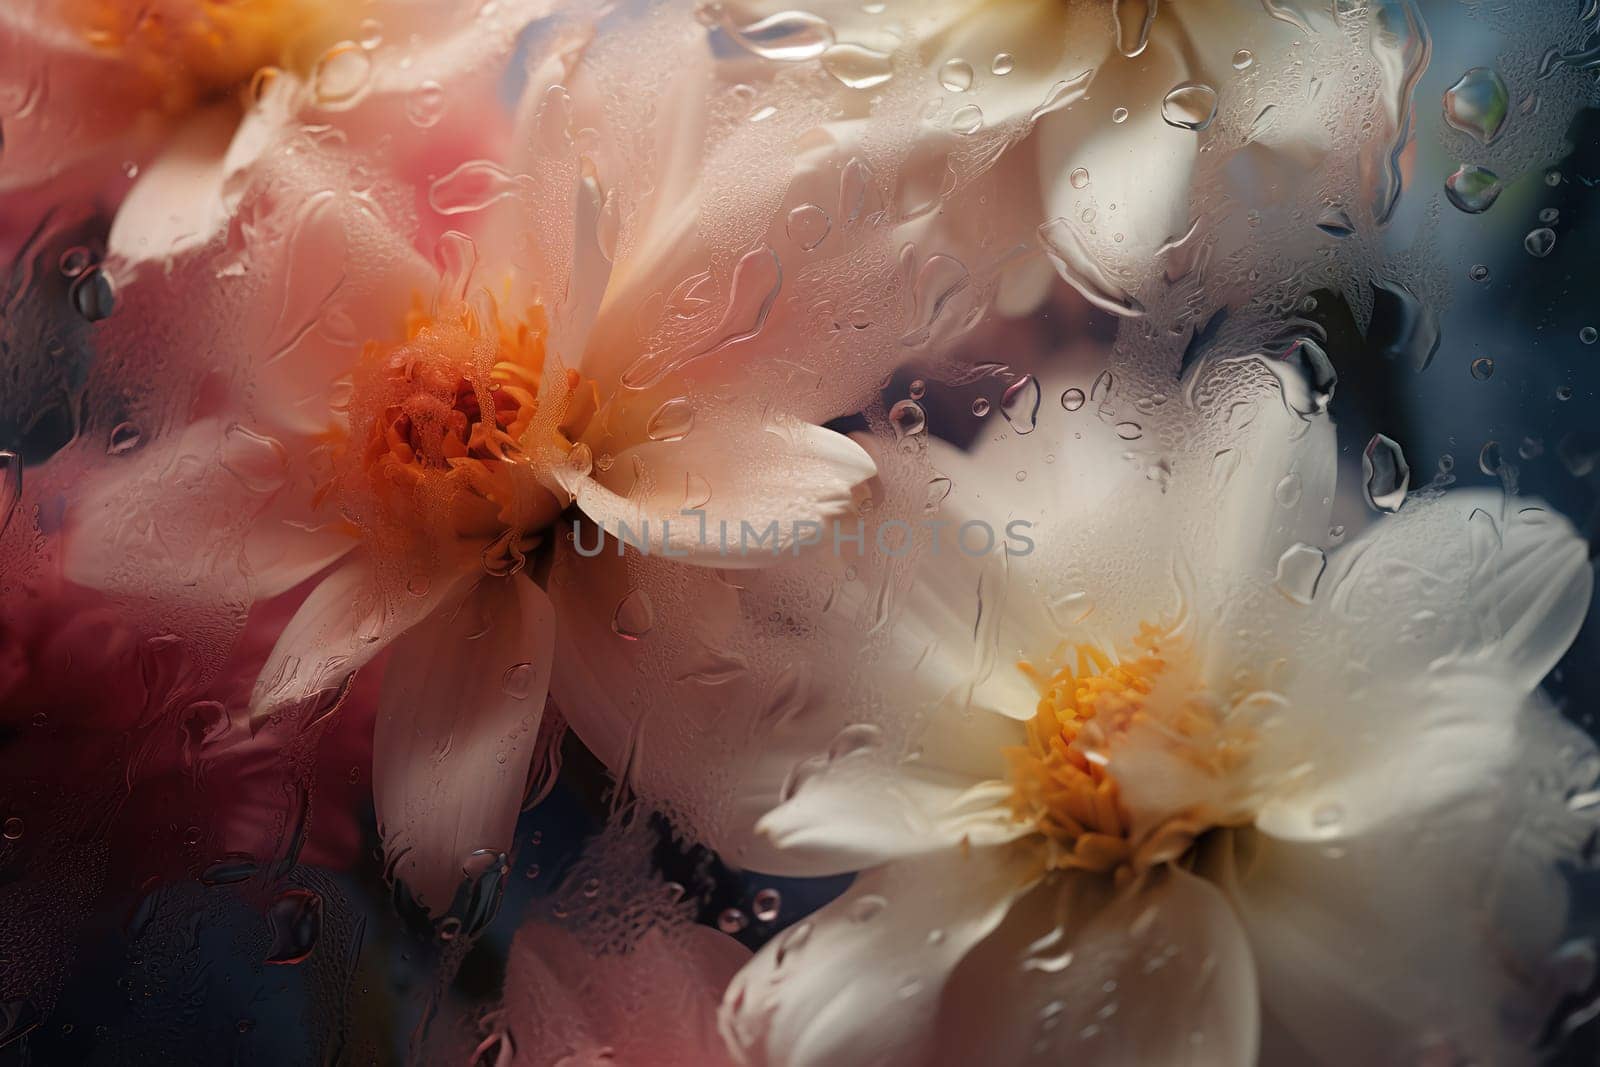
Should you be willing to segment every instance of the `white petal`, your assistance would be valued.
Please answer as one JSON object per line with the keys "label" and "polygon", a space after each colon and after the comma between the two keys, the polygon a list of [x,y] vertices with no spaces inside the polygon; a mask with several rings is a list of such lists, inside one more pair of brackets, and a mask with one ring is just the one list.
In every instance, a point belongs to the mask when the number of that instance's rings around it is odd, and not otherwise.
{"label": "white petal", "polygon": [[1178,868],[1162,868],[1118,891],[1106,877],[1070,874],[1045,881],[1014,906],[1000,927],[961,962],[947,985],[937,1029],[938,1064],[1047,1062],[1093,1065],[1153,1064],[1238,1065],[1255,1063],[1258,1032],[1258,989],[1249,946],[1226,899],[1210,884]]}
{"label": "white petal", "polygon": [[461,599],[447,601],[426,620],[397,639],[385,673],[374,740],[373,773],[374,800],[391,870],[434,917],[444,914],[462,883],[468,858],[476,852],[508,852],[549,685],[556,616],[545,592],[528,579],[507,580],[483,579]]}
{"label": "white petal", "polygon": [[[797,554],[808,541],[831,538],[833,532],[824,521],[835,518],[852,534],[856,525],[843,519],[852,502],[852,490],[876,472],[870,456],[849,438],[811,424],[787,421],[771,428],[701,426],[678,441],[644,441],[616,455],[610,471],[580,482],[574,494],[579,507],[614,537],[702,565],[737,568],[770,566],[784,556]],[[704,510],[704,536],[698,517],[689,511]]]}
{"label": "white petal", "polygon": [[425,618],[448,596],[463,572],[447,570],[430,583],[427,596],[391,595],[380,580],[370,555],[361,551],[334,570],[313,589],[282,631],[261,669],[251,700],[251,720],[257,724],[279,711],[314,698],[320,703],[338,698],[350,676],[366,664],[398,636]]}
{"label": "white petal", "polygon": [[1403,674],[1444,662],[1497,671],[1515,687],[1534,688],[1570,645],[1587,611],[1594,581],[1583,542],[1566,519],[1534,500],[1485,491],[1461,491],[1433,499],[1411,498],[1399,514],[1380,522],[1358,540],[1340,549],[1329,561],[1325,614],[1338,642],[1327,658],[1340,663],[1338,652],[1378,674]]}
{"label": "white petal", "polygon": [[948,851],[874,870],[861,875],[844,895],[774,939],[737,976],[724,997],[721,1021],[723,1034],[744,1063],[756,1067],[781,1064],[791,1067],[910,1067],[927,1063],[934,1046],[944,987],[952,968],[1001,921],[1012,901],[1028,884],[1025,859],[1004,848]]}
{"label": "white petal", "polygon": [[1568,916],[1563,863],[1572,862],[1596,827],[1596,812],[1570,806],[1567,797],[1593,786],[1594,745],[1540,701],[1516,711],[1490,702],[1475,712],[1464,709],[1426,735],[1396,738],[1388,759],[1298,820],[1279,810],[1206,864],[1230,892],[1257,954],[1265,1009],[1292,1039],[1328,1063],[1413,1061],[1427,1049],[1478,1062],[1532,1062],[1531,1047],[1559,998],[1573,993],[1571,972],[1552,958]]}

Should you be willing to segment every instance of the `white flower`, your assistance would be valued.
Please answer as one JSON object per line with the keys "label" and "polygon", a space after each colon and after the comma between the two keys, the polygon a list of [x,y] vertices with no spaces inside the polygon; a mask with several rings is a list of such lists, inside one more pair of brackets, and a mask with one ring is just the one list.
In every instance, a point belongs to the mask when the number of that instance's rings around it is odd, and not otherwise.
{"label": "white flower", "polygon": [[[1151,405],[1131,443],[1090,407],[1046,414],[1036,434],[936,459],[964,501],[952,519],[1031,520],[1035,549],[975,560],[950,549],[923,564],[879,672],[876,703],[815,703],[798,712],[743,788],[779,801],[756,825],[769,849],[730,836],[716,843],[760,870],[771,856],[790,874],[863,870],[846,894],[765,947],[728,990],[722,1020],[729,1043],[751,1064],[1161,1063],[1523,1061],[1559,993],[1548,959],[1566,920],[1560,859],[1575,855],[1595,820],[1567,801],[1595,777],[1594,746],[1559,717],[1536,690],[1585,617],[1592,581],[1584,547],[1567,522],[1532,502],[1479,491],[1413,494],[1400,512],[1325,555],[1337,464],[1328,418],[1295,413],[1262,363],[1234,362],[1193,374],[1179,395]],[[1103,379],[1097,399],[1107,409],[1130,409]]]}

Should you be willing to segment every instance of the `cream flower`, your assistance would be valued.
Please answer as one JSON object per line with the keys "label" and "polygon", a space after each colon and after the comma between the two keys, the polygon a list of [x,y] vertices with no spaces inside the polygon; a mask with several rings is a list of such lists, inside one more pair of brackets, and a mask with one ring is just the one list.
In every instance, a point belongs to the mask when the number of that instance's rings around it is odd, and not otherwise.
{"label": "cream flower", "polygon": [[[813,875],[864,869],[845,895],[764,948],[728,990],[721,1021],[744,1062],[762,1064],[1412,1062],[1434,1056],[1501,1063],[1525,1060],[1560,989],[1549,959],[1566,920],[1560,859],[1576,854],[1595,822],[1572,798],[1593,785],[1594,746],[1553,712],[1536,689],[1584,619],[1592,582],[1584,547],[1567,522],[1531,502],[1483,492],[1421,493],[1357,538],[1326,553],[1336,465],[1328,418],[1287,402],[1264,359],[1200,370],[1147,418],[1134,442],[1088,408],[1046,416],[1035,434],[936,459],[965,501],[952,519],[1032,520],[1031,542],[981,564],[949,547],[923,564],[880,670],[877,705],[808,703],[771,735],[772,754],[745,789],[777,800],[756,828],[777,852],[720,840],[729,854]],[[1107,394],[1103,378],[1098,401],[1107,410],[1132,398]]]}

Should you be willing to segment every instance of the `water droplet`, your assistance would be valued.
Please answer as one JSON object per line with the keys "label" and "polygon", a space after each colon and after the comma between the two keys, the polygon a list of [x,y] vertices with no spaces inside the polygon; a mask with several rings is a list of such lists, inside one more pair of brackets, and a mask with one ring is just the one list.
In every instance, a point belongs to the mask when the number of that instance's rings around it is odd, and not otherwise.
{"label": "water droplet", "polygon": [[1274,495],[1279,505],[1287,509],[1292,509],[1298,506],[1303,496],[1303,479],[1298,472],[1291,471],[1280,479],[1274,488]]}
{"label": "water droplet", "polygon": [[1284,551],[1277,564],[1276,587],[1284,596],[1297,603],[1309,605],[1314,599],[1318,584],[1326,567],[1326,555],[1322,549],[1302,543],[1297,543]]}
{"label": "water droplet", "polygon": [[1563,385],[1557,388],[1555,392],[1556,398],[1561,401],[1570,400],[1573,394],[1573,390],[1571,386]]}
{"label": "water droplet", "polygon": [[1330,204],[1324,206],[1318,217],[1316,224],[1317,228],[1328,235],[1341,239],[1348,238],[1356,232],[1356,227],[1347,210],[1340,205]]}
{"label": "water droplet", "polygon": [[1127,108],[1123,107],[1117,107],[1112,112],[1111,117],[1113,124],[1121,124],[1126,122],[1130,114]]}
{"label": "water droplet", "polygon": [[1537,258],[1545,258],[1554,249],[1557,237],[1554,231],[1546,226],[1529,232],[1524,239],[1524,247],[1529,254]]}
{"label": "water droplet", "polygon": [[920,400],[925,396],[926,390],[926,384],[924,380],[920,379],[914,379],[909,385],[908,390],[908,394],[911,399]]}
{"label": "water droplet", "polygon": [[977,133],[983,126],[983,115],[981,109],[975,104],[968,104],[956,110],[950,119],[950,127],[953,132],[964,135],[971,135]]}
{"label": "water droplet", "polygon": [[1500,472],[1504,464],[1502,449],[1497,441],[1490,440],[1481,448],[1479,456],[1479,468],[1484,474],[1493,476]]}
{"label": "water droplet", "polygon": [[440,214],[448,216],[470,213],[484,209],[502,198],[512,195],[527,183],[527,179],[512,175],[497,165],[487,161],[477,160],[464,163],[434,181],[428,190],[429,205]]}
{"label": "water droplet", "polygon": [[851,906],[849,913],[851,920],[858,923],[868,922],[877,917],[887,905],[887,900],[882,896],[875,894],[868,894],[857,901]]}
{"label": "water droplet", "polygon": [[1175,87],[1166,94],[1161,105],[1162,117],[1167,124],[1176,128],[1201,131],[1207,128],[1215,118],[1217,107],[1217,98],[1214,88],[1200,83],[1184,83]]}
{"label": "water droplet", "polygon": [[1231,61],[1233,66],[1237,70],[1244,70],[1249,68],[1254,62],[1254,56],[1249,50],[1241,49],[1234,53]]}
{"label": "water droplet", "polygon": [[0,830],[0,836],[9,841],[19,840],[24,834],[25,826],[23,820],[16,816],[6,818]]}
{"label": "water droplet", "polygon": [[1398,511],[1404,502],[1409,486],[1410,470],[1399,444],[1381,433],[1370,438],[1363,454],[1363,492],[1368,505],[1377,511],[1390,514]]}
{"label": "water droplet", "polygon": [[1344,819],[1344,810],[1341,804],[1335,803],[1327,803],[1318,806],[1312,813],[1312,820],[1315,828],[1325,831],[1330,831],[1337,827]]}
{"label": "water droplet", "polygon": [[100,267],[92,267],[81,274],[71,287],[71,297],[75,307],[84,320],[92,323],[106,319],[115,311],[117,299],[116,289],[109,275]]}
{"label": "water droplet", "polygon": [[1117,28],[1117,46],[1123,57],[1134,58],[1140,55],[1148,45],[1150,32],[1158,11],[1158,0],[1113,0],[1112,9]]}
{"label": "water droplet", "polygon": [[1116,424],[1114,428],[1117,435],[1120,439],[1127,441],[1137,440],[1142,437],[1142,428],[1137,422],[1125,421]]}
{"label": "water droplet", "polygon": [[1600,337],[1600,333],[1594,326],[1585,326],[1580,329],[1579,334],[1579,338],[1582,343],[1586,345],[1593,345]]}
{"label": "water droplet", "polygon": [[1013,431],[1019,435],[1029,434],[1035,429],[1041,398],[1041,388],[1038,380],[1030,374],[1022,377],[1008,387],[1002,396],[1001,409]]}
{"label": "water droplet", "polygon": [[1481,357],[1471,361],[1470,372],[1473,378],[1479,381],[1488,381],[1492,376],[1495,369],[1494,359],[1487,357]]}
{"label": "water droplet", "polygon": [[411,124],[419,128],[430,128],[438,123],[444,112],[446,104],[446,97],[442,86],[434,81],[425,81],[416,87],[408,96],[406,103],[406,115]]}
{"label": "water droplet", "polygon": [[1419,372],[1427,368],[1437,352],[1441,341],[1440,325],[1437,313],[1432,306],[1421,301],[1404,283],[1378,278],[1371,285],[1374,301],[1368,339],[1375,349],[1386,358],[1407,361]]}
{"label": "water droplet", "polygon": [[267,907],[267,919],[271,935],[271,944],[265,962],[271,964],[290,965],[300,963],[311,954],[320,935],[323,901],[319,894],[305,889],[292,889],[280,895]]}
{"label": "water droplet", "polygon": [[1500,131],[1509,109],[1509,91],[1498,73],[1488,68],[1479,67],[1470,69],[1444,94],[1444,117],[1451,127],[1471,135],[1487,145]]}
{"label": "water droplet", "polygon": [[1488,266],[1483,264],[1474,264],[1468,271],[1468,275],[1469,279],[1475,282],[1482,282],[1488,280],[1491,272]]}
{"label": "water droplet", "polygon": [[825,70],[839,82],[849,88],[861,90],[875,88],[888,82],[893,76],[893,54],[857,44],[843,43],[830,48],[823,57],[822,64]]}
{"label": "water droplet", "polygon": [[1503,189],[1500,179],[1494,172],[1482,167],[1464,164],[1446,178],[1445,189],[1447,197],[1456,208],[1468,214],[1478,214],[1488,210],[1497,200]]}
{"label": "water droplet", "polygon": [[106,450],[108,455],[121,455],[131,451],[138,447],[142,440],[142,434],[138,427],[130,422],[121,422],[111,432]]}
{"label": "water droplet", "polygon": [[889,417],[897,440],[901,441],[922,435],[926,428],[926,412],[920,404],[912,400],[901,400],[894,404],[890,410]]}
{"label": "water droplet", "polygon": [[1007,52],[999,52],[993,58],[991,65],[991,72],[998,76],[1003,76],[1012,72],[1015,65],[1014,55]]}
{"label": "water droplet", "polygon": [[534,665],[530,662],[521,662],[508,667],[502,677],[501,688],[503,693],[515,700],[524,700],[529,696],[537,676]]}
{"label": "water droplet", "polygon": [[1082,189],[1088,186],[1090,179],[1089,171],[1084,168],[1080,167],[1073,170],[1069,175],[1069,181],[1073,188]]}
{"label": "water droplet", "polygon": [[1060,400],[1062,407],[1069,412],[1073,412],[1082,408],[1086,401],[1086,397],[1082,389],[1075,388],[1069,388],[1062,393]]}
{"label": "water droplet", "polygon": [[778,890],[773,888],[764,888],[756,893],[753,902],[753,914],[757,920],[766,923],[774,922],[779,916],[781,904],[781,896]]}
{"label": "water droplet", "polygon": [[753,54],[765,59],[783,62],[797,62],[819,57],[835,44],[835,35],[832,25],[821,17],[802,11],[783,11],[741,26],[732,22],[732,14],[720,4],[703,5],[702,10],[710,13],[735,42]]}
{"label": "water droplet", "polygon": [[368,84],[372,71],[372,60],[368,52],[352,41],[342,41],[330,47],[317,62],[312,73],[312,90],[317,103],[324,108],[337,108],[348,107],[358,98]]}
{"label": "water droplet", "polygon": [[76,278],[92,265],[92,254],[88,248],[81,246],[75,246],[63,251],[59,261],[59,268],[62,274],[69,278]]}
{"label": "water droplet", "polygon": [[973,416],[981,418],[987,416],[991,407],[989,400],[980,396],[972,402],[971,409]]}
{"label": "water droplet", "polygon": [[1538,217],[1539,221],[1548,224],[1555,224],[1560,218],[1560,210],[1551,206],[1540,210]]}
{"label": "water droplet", "polygon": [[806,203],[794,208],[787,216],[786,229],[789,237],[804,250],[809,251],[815,249],[829,234],[833,222],[825,209],[813,203]]}
{"label": "water droplet", "polygon": [[972,87],[974,80],[974,70],[968,62],[959,58],[952,58],[943,64],[939,72],[939,80],[942,87],[946,90],[953,93],[965,92]]}
{"label": "water droplet", "polygon": [[646,425],[647,436],[654,441],[668,442],[680,440],[690,434],[695,422],[695,411],[688,397],[675,397],[663,402],[652,415]]}
{"label": "water droplet", "polygon": [[637,640],[649,633],[654,626],[654,615],[653,606],[647,593],[642,589],[634,589],[625,595],[619,602],[614,612],[612,623],[613,631],[619,636],[627,640]]}
{"label": "water droplet", "polygon": [[289,452],[277,439],[258,433],[239,424],[232,424],[225,433],[220,458],[220,465],[237,479],[246,489],[259,494],[272,493],[282,487],[288,479]]}
{"label": "water droplet", "polygon": [[722,910],[719,914],[717,920],[718,929],[729,935],[734,935],[744,930],[749,924],[749,917],[740,909],[732,907]]}
{"label": "water droplet", "polygon": [[1083,98],[1096,71],[1092,68],[1072,78],[1054,83],[1042,102],[1030,113],[1029,122],[1036,122],[1044,115],[1067,108]]}

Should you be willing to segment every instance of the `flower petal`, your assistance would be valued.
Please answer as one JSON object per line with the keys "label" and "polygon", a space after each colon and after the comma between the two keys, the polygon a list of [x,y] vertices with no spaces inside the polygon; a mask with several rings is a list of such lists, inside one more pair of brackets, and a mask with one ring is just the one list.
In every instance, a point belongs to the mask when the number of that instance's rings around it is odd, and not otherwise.
{"label": "flower petal", "polygon": [[508,852],[549,687],[556,617],[546,593],[527,578],[481,580],[460,599],[453,598],[394,641],[395,653],[386,667],[374,740],[374,800],[391,871],[435,918],[451,907],[472,854]]}
{"label": "flower petal", "polygon": [[[811,424],[787,420],[772,427],[698,428],[680,441],[643,441],[617,455],[609,470],[578,482],[573,495],[578,506],[615,538],[646,543],[652,552],[685,557],[701,565],[737,568],[770,566],[784,555],[798,553],[807,541],[823,537],[821,520],[842,516],[851,506],[853,489],[876,473],[871,457],[848,437]],[[704,536],[696,513],[704,511]]]}
{"label": "flower petal", "polygon": [[1090,1065],[1163,1064],[1235,1065],[1255,1063],[1258,1031],[1258,989],[1249,947],[1226,899],[1211,884],[1177,868],[1161,868],[1119,890],[1103,876],[1070,874],[1045,881],[1014,905],[1002,924],[960,962],[944,991],[944,1005],[936,1029],[937,1064],[1052,1062]]}
{"label": "flower petal", "polygon": [[749,1067],[781,1064],[791,1067],[894,1067],[926,1064],[935,1044],[946,979],[963,956],[1002,921],[1011,903],[1029,884],[1023,857],[1003,848],[946,851],[864,872],[841,897],[774,939],[738,974],[725,995],[720,1023],[726,1041]]}

